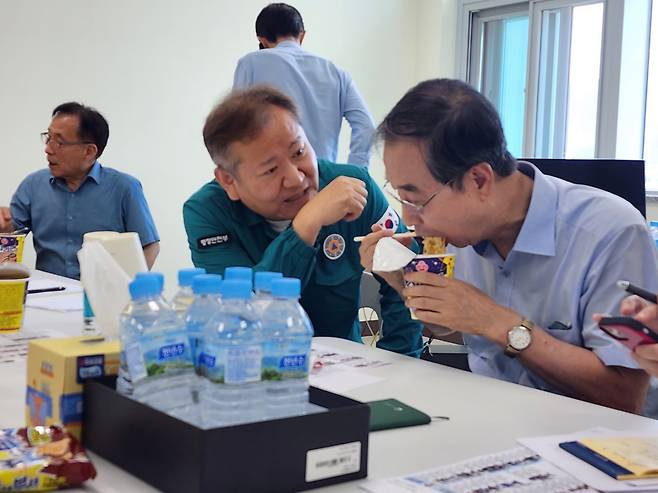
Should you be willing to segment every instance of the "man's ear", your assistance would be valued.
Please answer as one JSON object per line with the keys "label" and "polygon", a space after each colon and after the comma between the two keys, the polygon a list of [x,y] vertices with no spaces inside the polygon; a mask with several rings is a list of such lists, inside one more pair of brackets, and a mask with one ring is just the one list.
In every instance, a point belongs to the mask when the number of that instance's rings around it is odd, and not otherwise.
{"label": "man's ear", "polygon": [[260,45],[262,45],[264,49],[272,48],[276,46],[276,42],[272,42],[265,37],[261,36],[257,36]]}
{"label": "man's ear", "polygon": [[94,144],[88,144],[86,145],[85,154],[85,160],[88,160],[92,163],[96,161],[96,157],[98,152],[98,147]]}
{"label": "man's ear", "polygon": [[297,39],[300,45],[302,44],[305,37],[306,32],[304,31],[302,31]]}
{"label": "man's ear", "polygon": [[225,170],[219,166],[216,166],[214,171],[215,179],[226,192],[230,199],[236,201],[240,200],[240,197],[237,188],[235,184],[235,177],[229,172]]}
{"label": "man's ear", "polygon": [[492,186],[496,178],[496,175],[489,163],[485,162],[480,162],[469,169],[465,176],[465,180],[469,182],[467,186],[468,189],[470,184],[471,189],[484,198],[488,196],[492,191]]}

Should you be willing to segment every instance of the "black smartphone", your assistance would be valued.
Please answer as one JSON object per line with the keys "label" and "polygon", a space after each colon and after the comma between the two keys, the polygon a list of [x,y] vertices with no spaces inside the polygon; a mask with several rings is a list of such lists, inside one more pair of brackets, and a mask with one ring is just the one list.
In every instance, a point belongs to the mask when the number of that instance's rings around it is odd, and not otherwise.
{"label": "black smartphone", "polygon": [[599,323],[599,327],[610,336],[632,350],[638,345],[649,344],[654,344],[658,343],[658,335],[650,329],[635,319],[630,317],[603,317]]}

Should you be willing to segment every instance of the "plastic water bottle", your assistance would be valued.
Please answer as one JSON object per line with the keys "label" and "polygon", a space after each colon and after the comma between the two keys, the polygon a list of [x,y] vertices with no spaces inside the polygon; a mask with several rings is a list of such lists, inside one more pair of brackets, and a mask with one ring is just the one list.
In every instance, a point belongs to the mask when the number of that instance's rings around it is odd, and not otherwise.
{"label": "plastic water bottle", "polygon": [[222,276],[214,274],[203,274],[194,276],[192,283],[192,290],[194,294],[194,299],[185,315],[185,323],[189,340],[196,373],[200,376],[199,360],[199,356],[204,327],[208,322],[212,316],[219,312],[221,304],[220,299],[220,291],[222,280]]}
{"label": "plastic water bottle", "polygon": [[[132,385],[132,398],[171,415],[195,424],[199,424],[199,409],[193,402],[191,388],[194,376],[192,358],[186,331],[178,316],[163,300],[161,296],[162,287],[157,276],[143,274],[130,283],[129,288],[132,300],[129,315],[121,317],[121,342],[123,358],[126,362]],[[119,393],[124,390],[117,386]]]}
{"label": "plastic water bottle", "polygon": [[649,222],[649,229],[651,233],[655,243],[655,244],[658,249],[658,221],[652,220],[650,221]]}
{"label": "plastic water bottle", "polygon": [[272,280],[271,287],[273,299],[262,318],[263,328],[263,376],[266,392],[266,415],[271,418],[305,414],[308,404],[308,380],[313,327],[305,311],[298,302],[300,296],[301,284],[299,279],[285,278]]}
{"label": "plastic water bottle", "polygon": [[254,273],[254,289],[255,293],[252,299],[252,305],[256,311],[257,315],[262,318],[262,316],[273,299],[271,293],[271,284],[274,279],[279,279],[284,276],[278,272],[262,271]]}
{"label": "plastic water bottle", "polygon": [[204,378],[200,396],[203,427],[209,428],[259,420],[263,416],[264,400],[264,391],[261,379],[262,345],[260,324],[250,303],[251,295],[251,282],[225,279],[221,286],[222,301],[220,311],[205,325],[200,363]]}
{"label": "plastic water bottle", "polygon": [[[130,396],[133,392],[133,386],[128,368],[128,364],[125,358],[125,352],[121,350],[120,357],[120,364],[118,372],[117,385],[117,392]],[[148,282],[157,282],[161,294],[164,287],[164,275],[159,272],[148,272],[138,272],[135,277],[135,279],[141,279],[145,278],[154,280]],[[120,316],[120,321],[121,323],[132,315],[133,303],[129,303],[124,309]],[[160,293],[158,301],[159,303],[164,305],[167,303]]]}
{"label": "plastic water bottle", "polygon": [[202,268],[187,268],[178,270],[178,279],[179,289],[172,299],[171,303],[174,310],[182,317],[194,300],[194,294],[192,288],[192,282],[195,276],[206,273],[206,270]]}
{"label": "plastic water bottle", "polygon": [[249,281],[250,284],[253,284],[253,269],[249,267],[239,267],[226,267],[224,274],[224,280],[240,280]]}

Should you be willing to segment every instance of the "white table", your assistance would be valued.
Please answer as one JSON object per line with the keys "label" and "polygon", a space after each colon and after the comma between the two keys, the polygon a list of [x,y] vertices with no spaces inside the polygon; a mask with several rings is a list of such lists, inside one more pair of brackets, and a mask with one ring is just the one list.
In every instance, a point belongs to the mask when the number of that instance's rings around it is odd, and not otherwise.
{"label": "white table", "polygon": [[[370,479],[395,476],[513,447],[517,438],[530,436],[564,434],[597,426],[658,434],[658,421],[484,377],[343,340],[330,338],[316,338],[314,343],[330,347],[339,352],[347,352],[373,359],[391,361],[391,365],[362,370],[386,380],[345,392],[347,396],[362,401],[396,398],[431,415],[450,416],[450,421],[435,421],[429,425],[370,433],[368,470]],[[0,427],[20,426],[24,424],[23,408],[25,381],[25,363],[0,368]],[[85,488],[72,491],[125,492],[151,492],[156,490],[97,456],[91,454],[100,475]],[[78,335],[82,328],[81,313],[60,313],[28,309],[24,333],[37,333],[43,330],[55,331],[65,335]],[[316,491],[358,491],[359,480],[321,489]]]}

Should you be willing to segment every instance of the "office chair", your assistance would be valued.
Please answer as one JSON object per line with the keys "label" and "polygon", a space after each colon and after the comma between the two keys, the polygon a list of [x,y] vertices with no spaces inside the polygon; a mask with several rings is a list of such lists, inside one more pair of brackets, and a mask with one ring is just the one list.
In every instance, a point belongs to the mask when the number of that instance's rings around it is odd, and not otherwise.
{"label": "office chair", "polygon": [[561,159],[523,158],[522,160],[531,162],[545,174],[557,177],[573,183],[591,186],[610,192],[628,201],[646,217],[645,164],[643,160],[586,159]]}
{"label": "office chair", "polygon": [[371,345],[374,345],[379,337],[382,325],[381,308],[379,289],[380,285],[376,278],[369,272],[363,271],[360,283],[360,293],[359,316],[362,327],[362,336],[372,337]]}

